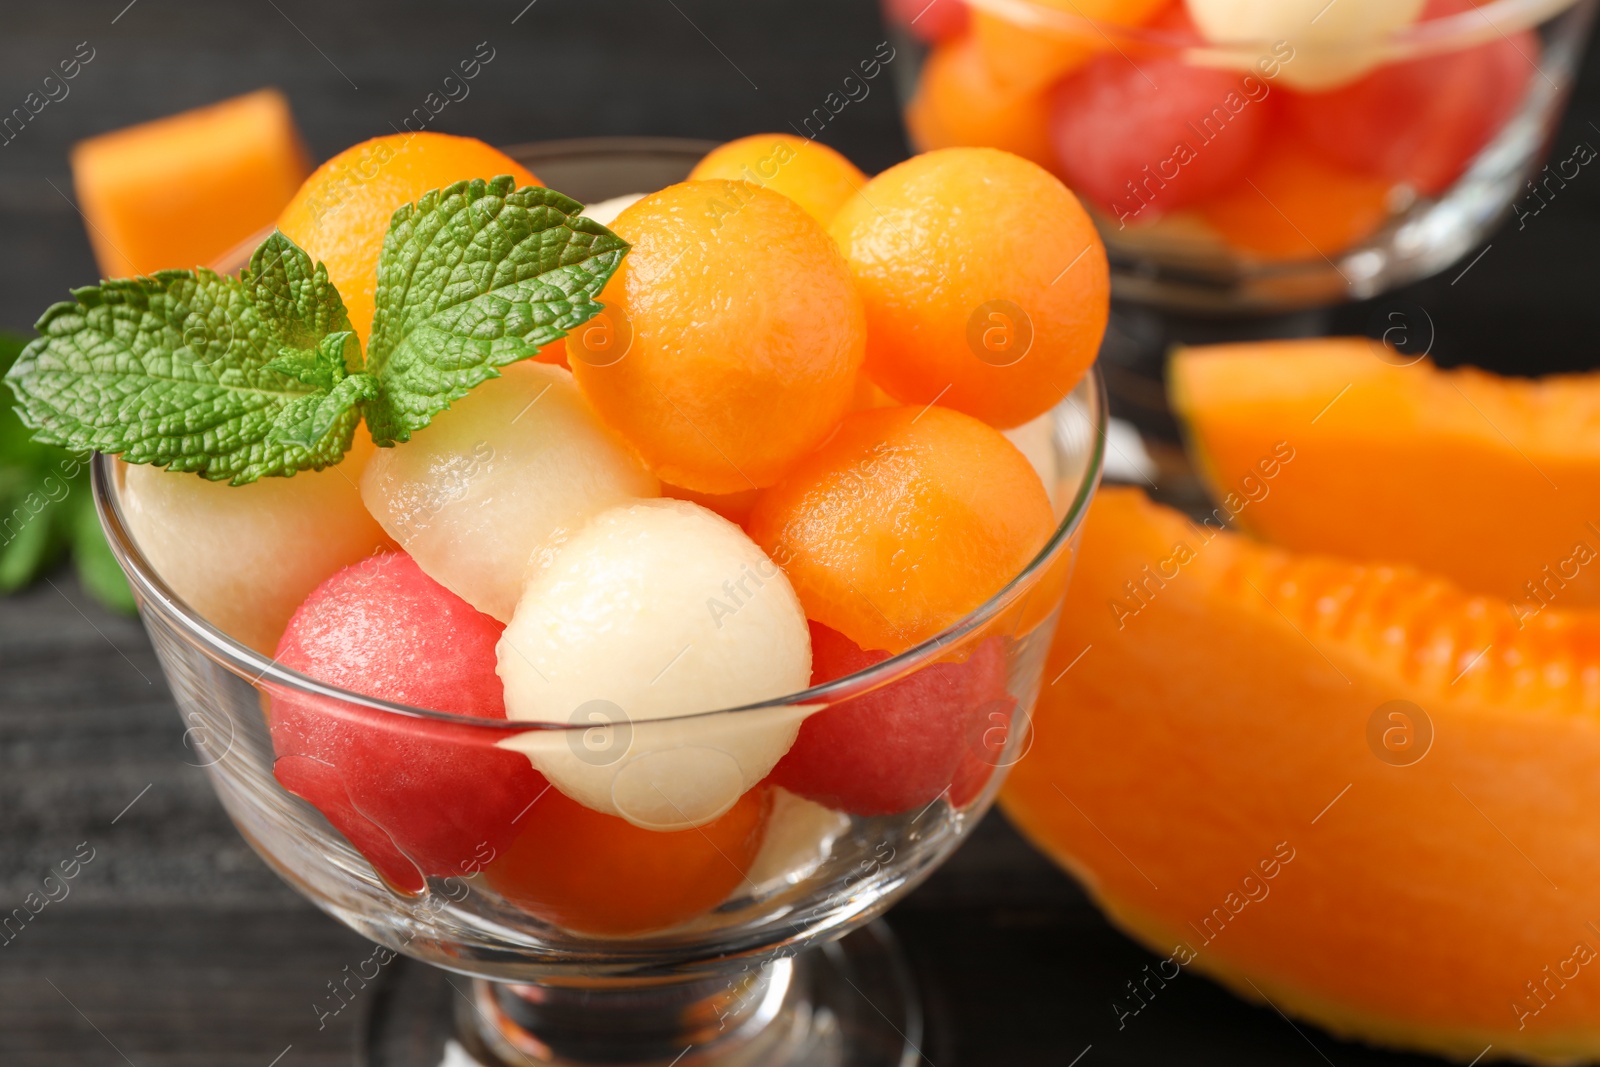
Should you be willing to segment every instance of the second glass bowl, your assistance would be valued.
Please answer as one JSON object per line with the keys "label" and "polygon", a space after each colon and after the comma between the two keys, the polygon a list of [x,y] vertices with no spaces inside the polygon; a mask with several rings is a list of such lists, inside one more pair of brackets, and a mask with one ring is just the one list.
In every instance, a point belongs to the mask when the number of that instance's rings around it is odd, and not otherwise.
{"label": "second glass bowl", "polygon": [[1111,259],[1115,296],[1169,310],[1213,314],[1285,311],[1362,298],[1437,272],[1475,248],[1515,201],[1526,200],[1518,215],[1534,214],[1596,155],[1586,144],[1554,146],[1552,165],[1532,183],[1587,42],[1596,0],[1377,0],[1371,3],[1251,5],[1153,0],[886,0],[890,19],[915,68],[903,79],[908,130],[919,150],[962,144],[991,145],[1026,155],[1060,175],[1094,210]]}

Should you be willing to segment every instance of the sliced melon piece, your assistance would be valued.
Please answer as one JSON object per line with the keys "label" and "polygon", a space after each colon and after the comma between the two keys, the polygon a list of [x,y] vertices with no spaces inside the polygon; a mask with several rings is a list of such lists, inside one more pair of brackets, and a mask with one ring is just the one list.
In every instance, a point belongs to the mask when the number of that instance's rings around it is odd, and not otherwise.
{"label": "sliced melon piece", "polygon": [[[1406,562],[1446,576],[1469,590],[1510,601],[1510,617],[1529,618],[1546,608],[1600,605],[1600,375],[1561,376],[1538,380],[1504,379],[1470,369],[1440,371],[1425,361],[1406,366],[1407,358],[1363,337],[1216,346],[1179,351],[1171,366],[1171,395],[1212,493],[1243,528],[1284,547],[1371,561]],[[1264,463],[1280,450],[1293,455],[1272,478],[1263,477]]]}
{"label": "sliced melon piece", "polygon": [[238,244],[272,224],[311,169],[284,95],[274,89],[263,89],[233,99],[92,138],[75,145],[71,157],[75,186],[99,267],[106,277],[129,277],[167,268],[185,269],[212,264]]}
{"label": "sliced melon piece", "polygon": [[1082,879],[1113,920],[1164,958],[1162,977],[1190,968],[1343,1035],[1462,1058],[1516,1056],[1550,1061],[1600,1057],[1600,939],[1600,612],[1546,612],[1520,632],[1500,604],[1415,572],[1291,554],[1197,525],[1127,489],[1106,489],[1093,504],[1034,720],[1035,744],[1005,785],[1004,809],[1029,838]]}

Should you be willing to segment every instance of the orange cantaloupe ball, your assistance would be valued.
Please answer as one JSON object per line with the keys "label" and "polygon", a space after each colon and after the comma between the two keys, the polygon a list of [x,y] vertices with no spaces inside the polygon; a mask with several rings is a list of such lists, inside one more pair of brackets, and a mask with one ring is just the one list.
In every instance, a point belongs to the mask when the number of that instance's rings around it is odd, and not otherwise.
{"label": "orange cantaloupe ball", "polygon": [[1234,249],[1269,260],[1322,260],[1343,252],[1377,230],[1390,216],[1389,205],[1393,182],[1330,164],[1292,141],[1271,144],[1245,175],[1245,179],[1209,200],[1195,205],[1196,212]]}
{"label": "orange cantaloupe ball", "polygon": [[825,438],[849,407],[863,356],[865,325],[860,298],[837,246],[816,220],[791,199],[742,181],[694,181],[671,186],[623,210],[612,227],[633,247],[600,296],[622,349],[597,356],[595,346],[567,345],[572,372],[600,415],[633,445],[664,482],[705,493],[727,494],[770,485]]}
{"label": "orange cantaloupe ball", "polygon": [[688,180],[742,180],[771,190],[795,201],[826,227],[841,206],[867,182],[868,178],[843,155],[824,145],[788,133],[756,134],[723,144],[709,153],[690,172]]}
{"label": "orange cantaloupe ball", "polygon": [[936,47],[924,63],[916,93],[906,109],[906,123],[915,146],[922,151],[957,146],[987,146],[1011,152],[1048,169],[1056,168],[1055,153],[1049,134],[1050,105],[1048,92],[1032,88],[1009,88],[992,76],[973,38],[965,37]]}
{"label": "orange cantaloupe ball", "polygon": [[940,633],[983,604],[1030,563],[1047,541],[1055,524],[1050,503],[1038,474],[1019,450],[998,431],[969,416],[937,406],[869,409],[848,416],[830,441],[759,498],[747,524],[751,537],[785,570],[809,618],[842,633],[862,648],[899,653]]}
{"label": "orange cantaloupe ball", "polygon": [[928,152],[884,171],[839,212],[830,228],[855,278],[867,315],[867,371],[875,383],[903,404],[937,403],[975,416],[1001,429],[1022,425],[1055,405],[1075,386],[1095,358],[1109,316],[1109,271],[1103,243],[1078,199],[1054,176],[1021,157],[994,149],[965,147]]}
{"label": "orange cantaloupe ball", "polygon": [[[1167,7],[1173,0],[1038,0],[1041,6],[1073,18],[1072,28],[1051,29],[1023,24],[984,10],[973,10],[973,36],[989,71],[998,83],[1012,90],[1040,91],[1100,52],[1115,47],[1115,27],[1137,27]],[[1093,27],[1092,22],[1108,24],[1112,29]]]}
{"label": "orange cantaloupe ball", "polygon": [[330,278],[342,297],[353,328],[364,344],[369,337],[373,315],[378,259],[394,211],[425,193],[463,180],[511,175],[519,187],[543,185],[533,174],[512,159],[478,139],[428,132],[384,135],[347,148],[317,168],[278,217],[278,229],[326,267]]}
{"label": "orange cantaloupe ball", "polygon": [[709,911],[747,881],[746,875],[762,846],[772,805],[772,789],[764,785],[746,792],[730,810],[700,827],[664,832],[638,827],[623,819],[587,808],[551,787],[522,816],[523,831],[512,844],[485,867],[484,875],[489,887],[519,907],[561,927],[583,933],[616,936],[643,933],[671,927]]}

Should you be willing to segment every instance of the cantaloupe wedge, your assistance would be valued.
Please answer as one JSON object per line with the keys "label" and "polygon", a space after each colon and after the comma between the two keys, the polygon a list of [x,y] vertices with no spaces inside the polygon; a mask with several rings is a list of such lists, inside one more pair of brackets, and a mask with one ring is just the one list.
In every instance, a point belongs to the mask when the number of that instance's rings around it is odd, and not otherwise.
{"label": "cantaloupe wedge", "polygon": [[[1440,371],[1426,360],[1404,367],[1405,357],[1363,337],[1197,347],[1176,353],[1170,371],[1171,397],[1189,436],[1192,454],[1214,493],[1240,526],[1277,545],[1364,560],[1406,562],[1443,575],[1472,591],[1501,598],[1500,612],[1527,619],[1548,607],[1600,606],[1600,374],[1525,380],[1500,378],[1471,369]],[[1294,453],[1277,477],[1266,481],[1257,465],[1282,445]]]}
{"label": "cantaloupe wedge", "polygon": [[1291,554],[1201,526],[1126,489],[1106,489],[1092,506],[1035,717],[1036,742],[1004,788],[1005,811],[1028,837],[1080,877],[1116,922],[1163,957],[1162,978],[1197,969],[1244,995],[1347,1036],[1461,1058],[1517,1056],[1553,1062],[1600,1055],[1600,612],[1547,611],[1520,630],[1501,604],[1415,572]]}
{"label": "cantaloupe wedge", "polygon": [[99,267],[106,277],[138,276],[166,268],[185,269],[209,264],[258,231],[270,226],[309,172],[310,164],[283,94],[265,89],[209,106],[98,136],[75,145],[71,157],[76,191]]}

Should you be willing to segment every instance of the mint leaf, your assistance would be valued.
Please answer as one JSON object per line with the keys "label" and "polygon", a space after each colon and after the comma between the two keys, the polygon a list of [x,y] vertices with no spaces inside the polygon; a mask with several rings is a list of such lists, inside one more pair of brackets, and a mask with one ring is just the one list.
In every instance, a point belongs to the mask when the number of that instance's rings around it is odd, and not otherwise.
{"label": "mint leaf", "polygon": [[59,558],[63,545],[57,534],[56,517],[51,510],[54,502],[38,493],[34,484],[20,484],[0,500],[0,508],[4,508],[4,532],[0,534],[0,593],[8,594],[24,587]]}
{"label": "mint leaf", "polygon": [[[19,400],[21,417],[39,441],[79,451],[92,449],[236,484],[333,465],[345,454],[361,414],[355,400],[371,386],[348,386],[343,365],[336,380],[328,361],[355,349],[346,311],[324,268],[286,237],[276,233],[258,248],[237,280],[206,271],[161,271],[150,277],[112,281],[73,291],[74,301],[51,306],[36,326],[42,336],[28,345],[5,378]],[[286,350],[318,369],[305,381],[298,363],[282,364]]]}
{"label": "mint leaf", "polygon": [[[19,419],[8,398],[0,393],[0,479],[4,478],[3,471],[21,466],[48,464],[56,457],[64,454],[59,449],[35,441],[31,431]],[[0,374],[10,370],[31,339],[15,334],[0,334]]]}
{"label": "mint leaf", "polygon": [[346,330],[329,334],[313,349],[282,349],[279,357],[268,364],[266,368],[290,376],[319,390],[289,403],[277,417],[267,439],[312,449],[365,401],[377,395],[377,381],[365,372],[347,373],[346,349],[356,344],[354,332]]}
{"label": "mint leaf", "polygon": [[122,570],[105,539],[85,475],[81,490],[67,501],[69,528],[66,532],[80,584],[92,596],[106,607],[128,614],[134,614],[137,606]]}
{"label": "mint leaf", "polygon": [[[35,442],[8,403],[0,403],[0,592],[9,592],[29,584],[70,546],[83,587],[108,607],[130,613],[135,610],[130,589],[103,536],[92,500],[86,462],[64,450]],[[0,374],[10,367],[26,346],[29,339],[0,332]]]}
{"label": "mint leaf", "polygon": [[353,331],[343,330],[326,335],[314,348],[299,349],[286,347],[281,349],[278,357],[267,364],[267,369],[279,372],[321,389],[330,390],[347,375],[347,348],[356,337]]}
{"label": "mint leaf", "polygon": [[365,406],[368,428],[380,446],[403,441],[476,385],[499,374],[497,368],[529,357],[602,310],[596,298],[629,247],[603,225],[579,216],[582,204],[542,186],[514,189],[514,178],[500,175],[489,182],[474,178],[433,192],[394,212],[379,261],[373,330],[368,347],[367,370],[377,379],[377,396]]}

